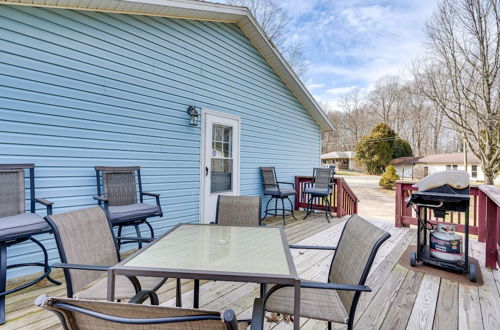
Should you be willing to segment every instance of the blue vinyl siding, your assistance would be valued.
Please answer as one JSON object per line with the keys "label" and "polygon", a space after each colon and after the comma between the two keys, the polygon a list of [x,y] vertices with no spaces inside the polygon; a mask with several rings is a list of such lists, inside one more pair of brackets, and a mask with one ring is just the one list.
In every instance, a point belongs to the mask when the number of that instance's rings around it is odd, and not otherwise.
{"label": "blue vinyl siding", "polygon": [[[200,128],[188,126],[187,106],[192,105],[241,116],[241,195],[262,194],[259,166],[276,166],[280,180],[292,181],[294,175],[310,174],[320,159],[320,128],[237,26],[231,24],[155,17],[4,5],[0,5],[0,163],[36,162],[37,195],[54,201],[56,213],[96,205],[90,196],[95,193],[94,165],[138,165],[142,167],[144,191],[160,192],[165,218],[150,219],[158,234],[180,222],[198,222],[200,202]],[[9,263],[28,262],[42,256],[32,244],[21,244],[9,248]],[[53,262],[58,258],[51,235],[45,235],[42,240],[48,248]],[[35,270],[31,269],[16,269],[8,274],[12,278]],[[38,206],[39,215],[44,215],[43,207]]]}

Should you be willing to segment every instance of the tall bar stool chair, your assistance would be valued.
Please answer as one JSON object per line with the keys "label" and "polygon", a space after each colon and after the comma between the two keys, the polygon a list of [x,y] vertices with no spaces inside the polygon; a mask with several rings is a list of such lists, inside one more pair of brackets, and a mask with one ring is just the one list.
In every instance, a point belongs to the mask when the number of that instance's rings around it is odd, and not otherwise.
{"label": "tall bar stool chair", "polygon": [[304,218],[305,219],[312,213],[314,213],[313,204],[314,198],[320,198],[325,206],[325,215],[328,223],[330,223],[329,217],[334,218],[331,214],[331,207],[329,197],[332,193],[333,181],[335,172],[335,168],[313,168],[313,183],[312,187],[304,189],[303,194],[308,194],[309,196],[307,207],[307,212]]}
{"label": "tall bar stool chair", "polygon": [[[0,164],[0,325],[5,323],[5,304],[6,296],[35,284],[46,278],[54,284],[60,285],[61,283],[55,280],[50,277],[51,268],[48,262],[48,257],[47,250],[40,241],[34,238],[35,235],[50,233],[51,229],[46,221],[35,213],[35,203],[39,203],[46,206],[48,215],[52,214],[52,208],[53,202],[43,199],[35,197],[35,183],[34,164]],[[26,241],[30,241],[38,246],[42,250],[44,257],[44,261],[40,262],[20,263],[7,265],[7,248]],[[29,282],[6,291],[7,270],[9,269],[28,266],[43,267],[43,274],[37,278]],[[28,213],[25,213],[25,170],[29,171],[29,196],[30,208]]]}
{"label": "tall bar stool chair", "polygon": [[[296,195],[294,183],[288,182],[279,182],[277,179],[275,167],[260,167],[263,179],[264,196],[270,196],[270,197],[266,205],[264,220],[269,215],[275,216],[282,215],[282,223],[284,227],[286,223],[285,217],[291,215],[295,220],[294,210],[294,206],[289,196],[294,196]],[[290,205],[290,209],[286,209],[284,201],[286,198]],[[269,205],[273,199],[275,203],[274,209],[269,209]],[[278,200],[281,200],[281,209],[278,209]],[[292,187],[283,187],[284,184]]]}
{"label": "tall bar stool chair", "polygon": [[[141,171],[139,166],[121,167],[117,167],[95,166],[96,173],[97,195],[93,196],[103,208],[107,215],[113,227],[118,227],[118,249],[122,244],[135,242],[129,238],[122,241],[122,231],[123,227],[134,226],[137,236],[138,248],[142,248],[143,239],[138,225],[147,224],[151,234],[151,239],[154,239],[154,232],[153,228],[147,219],[153,217],[162,217],[163,214],[160,203],[160,194],[147,192],[142,191]],[[144,203],[144,196],[154,197],[156,201],[156,205]],[[100,195],[103,191],[104,195]]]}

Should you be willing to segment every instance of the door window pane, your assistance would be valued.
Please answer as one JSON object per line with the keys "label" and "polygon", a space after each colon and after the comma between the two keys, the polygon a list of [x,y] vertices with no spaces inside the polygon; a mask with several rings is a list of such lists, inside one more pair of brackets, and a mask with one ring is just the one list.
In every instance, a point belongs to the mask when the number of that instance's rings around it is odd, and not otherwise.
{"label": "door window pane", "polygon": [[213,125],[212,132],[212,142],[211,165],[211,193],[216,193],[230,191],[232,190],[232,176],[233,170],[232,147],[232,140],[233,128],[229,126],[217,125]]}

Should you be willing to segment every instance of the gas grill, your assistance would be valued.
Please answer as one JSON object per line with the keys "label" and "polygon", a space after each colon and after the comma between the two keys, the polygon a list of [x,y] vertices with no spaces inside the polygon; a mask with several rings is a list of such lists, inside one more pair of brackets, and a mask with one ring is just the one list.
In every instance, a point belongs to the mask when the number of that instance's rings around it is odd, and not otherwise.
{"label": "gas grill", "polygon": [[[468,254],[469,232],[469,207],[470,197],[468,172],[463,171],[442,171],[428,176],[413,186],[419,189],[407,199],[407,206],[414,205],[417,215],[417,250],[411,254],[410,261],[411,266],[416,266],[417,262],[421,262],[453,271],[468,274],[470,281],[476,282],[477,271],[474,264],[469,264]],[[465,236],[462,244],[462,238],[449,229],[454,226],[438,220],[437,226],[428,220],[429,210],[433,211],[434,217],[444,219],[448,212],[465,212],[464,227]]]}

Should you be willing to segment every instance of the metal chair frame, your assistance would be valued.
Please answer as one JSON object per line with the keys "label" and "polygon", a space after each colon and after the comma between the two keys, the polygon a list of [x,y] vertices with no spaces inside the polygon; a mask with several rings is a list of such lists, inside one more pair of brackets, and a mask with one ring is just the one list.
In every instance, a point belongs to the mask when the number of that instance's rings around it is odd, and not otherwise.
{"label": "metal chair frame", "polygon": [[316,174],[318,170],[323,171],[330,171],[330,183],[328,187],[327,193],[326,197],[324,194],[319,195],[312,193],[307,193],[302,191],[303,199],[305,194],[309,194],[310,196],[307,203],[307,210],[306,214],[303,219],[305,220],[310,214],[315,213],[313,206],[313,200],[316,198],[320,198],[326,206],[325,213],[326,219],[329,224],[331,219],[328,217],[334,218],[331,212],[331,205],[329,200],[329,196],[331,195],[333,185],[333,181],[335,172],[335,168],[313,168],[313,176],[312,181],[314,186],[316,179]]}
{"label": "metal chair frame", "polygon": [[[5,313],[5,300],[7,295],[21,290],[37,283],[46,278],[51,282],[57,285],[62,283],[50,277],[51,267],[48,262],[48,254],[46,249],[42,243],[33,237],[33,233],[27,234],[21,234],[7,237],[0,242],[0,325],[5,323],[6,314]],[[40,262],[22,263],[7,265],[7,248],[16,244],[24,242],[29,240],[39,246],[43,253],[44,257],[44,261]],[[10,269],[30,266],[43,267],[43,274],[33,280],[6,291],[7,270]],[[52,208],[53,202],[43,199],[35,197],[35,183],[34,164],[0,164],[0,169],[21,169],[29,171],[30,197],[30,213],[35,213],[36,202],[46,206],[48,215],[52,214]],[[42,234],[51,233],[50,229],[36,233],[36,235]]]}
{"label": "metal chair frame", "polygon": [[[353,329],[355,316],[356,311],[360,296],[362,292],[372,292],[371,288],[365,285],[367,279],[377,253],[382,244],[392,236],[386,232],[383,236],[379,238],[373,246],[359,281],[358,284],[347,284],[331,283],[329,275],[327,283],[311,281],[301,281],[301,288],[306,288],[332,290],[340,290],[353,291],[355,292],[349,311],[349,317],[347,321],[347,326],[349,330]],[[263,309],[262,314],[265,314],[265,303],[272,294],[274,292],[281,288],[289,286],[290,285],[276,285],[269,290],[264,298],[256,298],[256,304],[261,305]],[[303,249],[326,250],[334,251],[338,248],[335,246],[320,246],[298,245],[289,245],[289,248],[294,249]],[[345,224],[337,245],[340,245],[342,241],[347,223]],[[331,273],[336,254],[334,254],[329,269],[329,274]],[[328,322],[328,330],[332,330],[332,322]]]}
{"label": "metal chair frame", "polygon": [[[133,217],[114,224],[111,222],[114,227],[118,227],[118,249],[120,249],[122,244],[136,243],[133,241],[122,242],[122,231],[123,227],[132,226],[134,227],[138,238],[142,238],[141,231],[140,233],[139,225],[146,224],[151,232],[151,239],[155,239],[154,230],[151,224],[147,220],[147,218],[142,217]],[[109,220],[110,219],[108,197],[100,195],[105,190],[100,187],[104,185],[103,178],[103,171],[112,171],[116,169],[124,169],[125,167],[115,167],[95,166],[96,176],[97,195],[93,195],[93,198],[98,201],[98,205],[102,206]],[[144,196],[155,197],[157,205],[160,211],[158,213],[150,215],[148,218],[157,216],[162,217],[163,213],[160,202],[160,194],[145,192],[143,192],[142,188],[141,171],[139,166],[127,167],[128,170],[136,172],[137,183],[140,203],[144,202]],[[142,241],[137,241],[138,249],[142,248]]]}
{"label": "metal chair frame", "polygon": [[[218,224],[219,213],[219,209],[220,197],[222,195],[218,195],[217,201],[216,212],[216,217],[214,222],[212,223],[217,224]],[[260,216],[262,212],[262,208],[261,205],[262,201],[262,197],[261,196],[257,196],[259,197],[259,218],[258,226],[261,226],[262,224],[262,219]]]}
{"label": "metal chair frame", "polygon": [[[263,324],[253,321],[263,319],[263,315],[260,314],[262,310],[260,305],[254,306],[252,319],[238,321],[233,310],[228,309],[221,313],[215,312],[212,314],[205,314],[184,316],[153,318],[130,318],[111,315],[95,311],[68,303],[64,302],[57,302],[49,304],[49,306],[73,312],[79,313],[106,321],[128,325],[140,326],[162,324],[174,326],[176,324],[187,322],[199,322],[213,320],[223,322],[229,330],[238,330],[238,322],[243,322],[250,325],[250,330],[263,330]],[[141,304],[149,296],[154,303],[151,305],[158,305],[158,298],[155,292],[150,290],[145,290],[140,292],[129,301],[129,303],[136,304]],[[67,322],[65,317],[62,312],[55,310],[51,310],[59,319],[64,329],[71,329]],[[36,298],[35,305],[43,308],[47,301],[50,297],[43,295]]]}
{"label": "metal chair frame", "polygon": [[[280,193],[280,184],[291,185],[295,191],[295,184],[291,182],[285,182],[277,180],[276,171],[275,167],[260,167],[261,173],[267,169],[272,169],[276,184],[266,183],[263,175],[263,187],[265,192],[267,186],[275,186],[277,189],[279,195],[267,194],[264,193],[264,196],[271,196],[266,204],[265,212],[264,216],[262,220],[266,219],[269,214],[275,217],[281,214],[282,218],[282,223],[285,227],[286,223],[285,217],[291,215],[296,221],[297,219],[294,214],[294,205],[289,196],[282,196]],[[274,198],[275,204],[274,209],[269,209],[269,205]],[[284,200],[287,199],[290,205],[290,209],[287,209],[286,210]],[[278,200],[281,200],[281,204],[282,208],[278,210]]]}
{"label": "metal chair frame", "polygon": [[[101,265],[73,264],[68,263],[65,251],[58,228],[54,221],[51,218],[49,214],[45,218],[54,234],[60,257],[61,263],[57,263],[52,265],[53,268],[59,268],[63,269],[66,283],[67,295],[69,298],[73,298],[74,294],[71,275],[70,269],[81,270],[98,271],[107,272],[110,267],[115,265],[109,265],[105,266]],[[153,240],[149,238],[133,237],[116,237],[112,229],[112,225],[108,217],[108,223],[115,247],[117,257],[119,262],[121,261],[118,242],[121,239],[133,242],[137,242],[139,241],[148,243]],[[137,294],[142,291],[139,280],[135,276],[127,277],[132,283]],[[152,290],[155,291],[165,283],[167,279],[164,279]],[[180,279],[177,282],[177,290],[180,290]]]}

